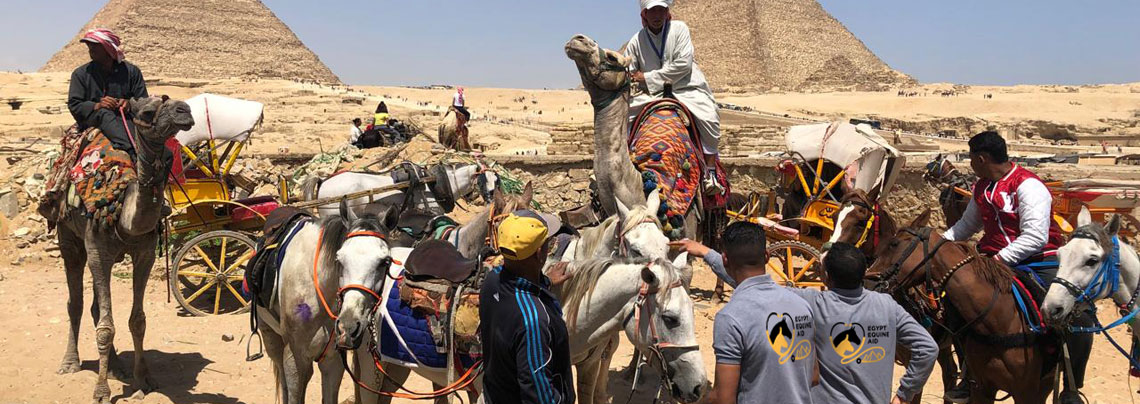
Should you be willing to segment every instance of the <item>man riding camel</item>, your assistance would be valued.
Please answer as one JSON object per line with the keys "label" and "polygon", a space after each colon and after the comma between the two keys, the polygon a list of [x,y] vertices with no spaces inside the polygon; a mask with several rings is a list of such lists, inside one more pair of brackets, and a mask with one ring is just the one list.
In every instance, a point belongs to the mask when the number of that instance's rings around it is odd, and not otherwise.
{"label": "man riding camel", "polygon": [[627,44],[625,55],[631,59],[632,81],[646,91],[631,100],[630,119],[635,119],[647,104],[663,97],[666,84],[671,84],[674,97],[686,106],[696,119],[708,172],[705,178],[705,190],[720,194],[724,190],[716,180],[715,170],[720,136],[720,121],[717,104],[704,75],[694,60],[694,51],[689,28],[684,22],[672,20],[669,9],[674,0],[640,0],[642,28]]}
{"label": "man riding camel", "polygon": [[[979,178],[973,189],[973,196],[960,220],[943,234],[943,238],[952,241],[967,240],[980,230],[984,233],[977,245],[978,251],[1020,271],[1026,271],[1034,274],[1047,289],[1056,274],[1057,266],[1027,267],[1028,263],[1055,262],[1057,250],[1063,243],[1058,224],[1052,220],[1052,195],[1041,179],[1028,170],[1009,161],[1007,146],[1003,138],[996,132],[988,131],[974,136],[968,143],[972,170]],[[1070,350],[1075,386],[1067,386],[1060,399],[1063,404],[1082,403],[1077,391],[1083,384],[1084,373],[1092,345],[1092,334],[1076,334],[1065,338]],[[969,399],[968,370],[963,364],[963,383],[946,393],[946,400],[954,402],[965,402]],[[1087,314],[1081,314],[1073,321],[1076,326],[1092,326],[1092,321]]]}
{"label": "man riding camel", "polygon": [[99,128],[115,148],[134,155],[134,148],[128,134],[136,132],[129,100],[133,98],[149,97],[142,73],[138,67],[125,61],[119,37],[107,29],[94,29],[87,32],[80,41],[87,45],[91,62],[78,67],[71,75],[67,104],[81,131],[91,127]]}

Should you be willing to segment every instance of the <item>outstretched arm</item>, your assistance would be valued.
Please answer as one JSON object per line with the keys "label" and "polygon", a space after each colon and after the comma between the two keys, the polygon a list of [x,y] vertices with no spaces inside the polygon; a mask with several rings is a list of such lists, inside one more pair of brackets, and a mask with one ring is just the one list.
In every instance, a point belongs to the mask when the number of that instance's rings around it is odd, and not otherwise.
{"label": "outstretched arm", "polygon": [[736,281],[730,276],[729,276],[725,267],[722,255],[718,252],[693,240],[688,239],[678,241],[668,243],[672,248],[679,248],[684,251],[689,253],[690,256],[699,257],[703,259],[710,267],[716,276],[735,289],[737,285]]}

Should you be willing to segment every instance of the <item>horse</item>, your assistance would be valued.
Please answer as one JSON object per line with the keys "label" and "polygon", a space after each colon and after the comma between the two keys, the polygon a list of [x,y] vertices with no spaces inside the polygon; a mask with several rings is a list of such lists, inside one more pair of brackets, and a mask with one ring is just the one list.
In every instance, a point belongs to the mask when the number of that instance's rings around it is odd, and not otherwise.
{"label": "horse", "polygon": [[342,201],[339,216],[329,216],[319,223],[311,221],[300,222],[294,235],[281,248],[282,259],[277,282],[277,293],[266,306],[258,305],[255,309],[265,348],[273,363],[278,397],[288,404],[304,402],[306,387],[313,373],[313,362],[318,364],[322,377],[322,403],[336,404],[344,368],[337,350],[357,350],[362,343],[368,320],[368,310],[380,298],[377,292],[392,261],[390,249],[385,239],[387,227],[374,215],[357,216]]}
{"label": "horse", "polygon": [[[323,180],[311,177],[302,184],[303,201],[337,197],[363,191],[394,185],[397,181],[390,172],[378,173],[344,172]],[[362,196],[349,201],[350,208],[358,215],[379,207],[390,206],[403,207],[399,210],[415,209],[436,214],[448,213],[451,209],[440,202],[432,187],[427,184],[420,184],[411,190],[394,190],[371,196]],[[479,164],[464,164],[455,166],[448,166],[443,170],[435,170],[436,176],[445,175],[449,190],[455,197],[465,197],[476,191],[485,201],[489,200],[499,181],[497,174]],[[319,210],[320,217],[337,214],[335,207],[321,206]],[[437,178],[437,183],[444,180]]]}
{"label": "horse", "polygon": [[[674,263],[663,260],[645,261],[629,261],[622,259],[597,258],[570,263],[566,268],[570,278],[555,291],[564,307],[563,316],[567,323],[572,361],[577,363],[601,349],[623,330],[637,349],[653,354],[665,387],[674,399],[687,403],[697,402],[702,396],[708,383],[695,335],[693,303]],[[362,381],[374,390],[381,385],[385,393],[394,393],[412,371],[438,385],[449,385],[451,381],[447,370],[413,366],[383,358],[384,370],[372,384],[370,380]],[[578,392],[592,392],[598,387],[591,384],[605,380],[578,373]],[[391,397],[365,393],[361,398],[363,403],[388,402]],[[387,321],[385,309],[380,309],[372,320],[378,324]],[[376,333],[375,346],[398,343],[381,340],[381,333]],[[580,402],[605,401],[604,397],[579,397]],[[393,266],[389,275],[394,278],[401,275],[402,268]],[[481,376],[470,385],[478,392],[482,390]],[[398,260],[408,249],[396,248],[394,254]],[[382,302],[390,298],[391,288],[387,288],[382,295]]]}
{"label": "horse", "polygon": [[[854,190],[843,197],[840,207],[834,221],[835,225],[834,230],[829,240],[823,246],[824,252],[837,241],[857,245],[872,262],[877,255],[879,248],[886,245],[886,240],[892,239],[898,230],[897,223],[883,207],[875,202],[878,194],[877,189],[870,194],[860,190]],[[944,328],[928,328],[939,347],[937,361],[942,370],[943,386],[953,386],[957,379],[959,371],[951,350],[951,338]],[[909,363],[909,353],[899,350],[897,360],[904,364]],[[922,314],[909,309],[912,315],[919,319]],[[905,294],[893,296],[897,299],[905,298]],[[917,396],[921,397],[921,389]]]}
{"label": "horse", "polygon": [[1012,292],[1013,271],[996,260],[982,256],[964,243],[949,242],[927,226],[931,212],[926,210],[882,247],[868,274],[876,289],[890,294],[911,313],[919,313],[959,341],[960,351],[975,383],[971,383],[970,403],[993,404],[997,390],[1008,391],[1017,403],[1043,403],[1053,387],[1056,356],[1045,351],[1053,341],[1053,335],[1037,335],[1022,319]]}
{"label": "horse", "polygon": [[940,188],[939,202],[948,227],[952,227],[963,215],[971,199],[969,195],[960,190],[970,191],[977,179],[974,175],[963,173],[954,166],[945,155],[939,154],[934,160],[927,164],[922,178],[936,188]]}

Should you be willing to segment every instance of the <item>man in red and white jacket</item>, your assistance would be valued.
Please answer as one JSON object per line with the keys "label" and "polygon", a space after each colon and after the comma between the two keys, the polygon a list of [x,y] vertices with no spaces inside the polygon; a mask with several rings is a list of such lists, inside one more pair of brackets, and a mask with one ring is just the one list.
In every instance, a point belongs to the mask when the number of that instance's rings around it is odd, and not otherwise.
{"label": "man in red and white jacket", "polygon": [[[1034,262],[1055,261],[1057,249],[1064,243],[1058,224],[1052,220],[1052,195],[1041,179],[1028,170],[1009,161],[1006,143],[997,132],[987,131],[976,135],[969,140],[971,168],[979,178],[973,189],[973,197],[960,220],[943,234],[943,238],[953,241],[967,240],[982,229],[983,235],[977,246],[979,251],[1013,267]],[[1061,404],[1082,403],[1077,391],[1083,384],[1084,372],[1092,342],[1090,334],[1081,334],[1068,338],[1076,386],[1067,386],[1061,397]],[[969,396],[968,383],[964,382],[946,394],[945,400],[965,403]],[[1047,287],[1055,276],[1057,268],[1033,269]],[[1081,315],[1073,323],[1091,323],[1091,319]],[[968,379],[963,363],[964,381]]]}

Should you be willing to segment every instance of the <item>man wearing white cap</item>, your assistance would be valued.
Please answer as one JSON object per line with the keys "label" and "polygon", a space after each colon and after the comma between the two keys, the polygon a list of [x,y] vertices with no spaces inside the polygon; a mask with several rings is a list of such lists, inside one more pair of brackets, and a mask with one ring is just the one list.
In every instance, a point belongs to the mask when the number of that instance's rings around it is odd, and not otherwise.
{"label": "man wearing white cap", "polygon": [[723,190],[715,180],[716,159],[720,134],[720,120],[716,102],[704,75],[694,60],[694,49],[691,41],[689,28],[684,22],[672,20],[669,10],[674,0],[640,0],[642,28],[627,44],[625,55],[631,59],[632,79],[636,84],[648,90],[647,94],[640,94],[631,101],[630,115],[633,120],[642,110],[645,105],[662,97],[666,83],[671,83],[674,96],[688,108],[696,118],[706,163],[709,171],[705,183],[706,190],[716,193]]}

